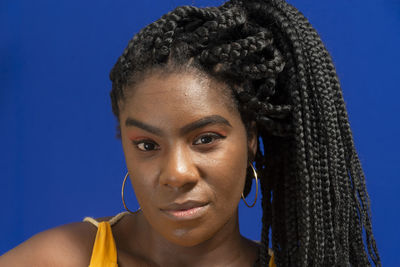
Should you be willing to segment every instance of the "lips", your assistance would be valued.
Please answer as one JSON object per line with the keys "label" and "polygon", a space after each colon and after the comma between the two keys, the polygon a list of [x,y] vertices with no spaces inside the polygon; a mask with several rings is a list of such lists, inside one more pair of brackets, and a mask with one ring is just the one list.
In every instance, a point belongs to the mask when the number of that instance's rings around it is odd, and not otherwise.
{"label": "lips", "polygon": [[194,208],[203,206],[207,204],[206,202],[189,200],[182,203],[175,203],[175,202],[169,205],[164,208],[162,208],[162,210],[169,211],[173,211],[186,210]]}
{"label": "lips", "polygon": [[189,200],[182,203],[173,203],[168,205],[160,210],[167,215],[169,217],[175,220],[183,220],[194,219],[202,216],[206,211],[208,207],[208,203],[206,202]]}

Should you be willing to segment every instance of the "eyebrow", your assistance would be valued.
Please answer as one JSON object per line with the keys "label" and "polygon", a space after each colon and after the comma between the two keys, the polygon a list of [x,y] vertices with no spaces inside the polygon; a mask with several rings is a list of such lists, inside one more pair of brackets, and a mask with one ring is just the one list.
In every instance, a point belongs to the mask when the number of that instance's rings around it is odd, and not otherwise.
{"label": "eyebrow", "polygon": [[[232,127],[228,120],[223,117],[219,115],[210,115],[212,116],[207,116],[198,120],[188,124],[179,129],[180,134],[183,135],[200,128],[207,126],[207,125],[222,124]],[[128,117],[125,122],[125,125],[128,127],[134,126],[142,129],[153,134],[160,136],[164,135],[164,133],[161,129],[156,127],[137,120],[132,118]]]}

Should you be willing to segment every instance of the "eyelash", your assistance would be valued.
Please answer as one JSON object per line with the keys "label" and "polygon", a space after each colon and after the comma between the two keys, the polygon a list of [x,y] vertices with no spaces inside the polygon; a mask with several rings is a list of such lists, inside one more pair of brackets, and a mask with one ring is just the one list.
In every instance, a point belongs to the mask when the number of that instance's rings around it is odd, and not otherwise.
{"label": "eyelash", "polygon": [[[212,143],[219,139],[224,139],[227,137],[216,133],[207,133],[201,135],[197,138],[195,140],[193,143],[193,145],[207,145]],[[157,144],[151,140],[147,139],[143,139],[143,140],[132,141],[134,145],[135,145],[137,149],[143,152],[148,152],[158,150],[160,149],[158,145],[159,144]],[[138,146],[142,145],[146,145],[147,144],[155,145],[156,149],[146,150],[147,149],[142,149]],[[214,139],[210,142],[206,143],[202,143],[196,144],[198,140],[200,140],[205,137],[207,138],[211,138]]]}
{"label": "eyelash", "polygon": [[[146,152],[157,150],[159,150],[159,147],[156,143],[148,139],[144,139],[142,140],[132,141],[134,145],[135,145],[137,149],[141,151]],[[155,146],[156,147],[158,147],[157,149],[147,150],[139,148],[140,145],[144,145],[146,144],[151,144]]]}
{"label": "eyelash", "polygon": [[216,133],[207,133],[205,134],[201,135],[195,140],[196,141],[192,143],[195,145],[198,145],[196,144],[195,144],[197,140],[199,140],[205,137],[212,138],[213,138],[213,141],[212,141],[208,143],[200,143],[206,145],[212,143],[212,142],[217,140],[219,139],[223,139],[227,137]]}

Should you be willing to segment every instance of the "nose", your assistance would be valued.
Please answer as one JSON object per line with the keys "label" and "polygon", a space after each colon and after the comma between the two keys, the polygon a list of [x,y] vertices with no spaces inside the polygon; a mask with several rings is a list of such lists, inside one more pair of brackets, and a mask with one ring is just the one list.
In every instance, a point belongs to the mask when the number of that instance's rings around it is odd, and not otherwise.
{"label": "nose", "polygon": [[181,146],[173,148],[169,152],[164,163],[163,168],[160,174],[159,181],[160,184],[172,188],[177,189],[189,186],[194,186],[198,181],[199,177],[199,173],[191,155],[190,151]]}

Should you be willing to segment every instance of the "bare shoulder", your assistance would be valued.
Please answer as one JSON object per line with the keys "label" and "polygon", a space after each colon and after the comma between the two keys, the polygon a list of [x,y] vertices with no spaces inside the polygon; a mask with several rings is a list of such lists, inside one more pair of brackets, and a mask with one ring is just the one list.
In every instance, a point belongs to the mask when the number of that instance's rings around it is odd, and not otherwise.
{"label": "bare shoulder", "polygon": [[7,266],[13,266],[17,267],[28,266],[60,266],[64,267],[75,266],[88,266],[97,229],[96,227],[86,222],[77,222],[53,228],[37,234],[23,243],[1,256],[0,257],[0,267]]}

